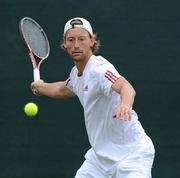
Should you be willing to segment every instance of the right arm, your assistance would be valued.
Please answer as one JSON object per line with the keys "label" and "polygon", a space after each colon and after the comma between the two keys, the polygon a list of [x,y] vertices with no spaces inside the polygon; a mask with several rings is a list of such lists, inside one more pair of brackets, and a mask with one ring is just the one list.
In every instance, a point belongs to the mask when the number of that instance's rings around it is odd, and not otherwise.
{"label": "right arm", "polygon": [[38,80],[40,81],[32,82],[31,86],[32,92],[36,95],[44,95],[52,98],[61,99],[68,98],[76,95],[66,86],[67,81],[66,83],[66,81],[62,81],[53,83],[46,83],[42,80]]}

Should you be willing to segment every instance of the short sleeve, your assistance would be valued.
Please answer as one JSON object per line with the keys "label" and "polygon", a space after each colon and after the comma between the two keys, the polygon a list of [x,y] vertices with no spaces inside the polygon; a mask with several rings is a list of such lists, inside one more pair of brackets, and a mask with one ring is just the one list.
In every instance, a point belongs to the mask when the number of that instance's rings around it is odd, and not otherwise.
{"label": "short sleeve", "polygon": [[112,64],[108,63],[110,64],[105,64],[99,67],[98,67],[97,71],[99,74],[98,80],[101,90],[105,96],[109,96],[111,91],[112,91],[112,87],[111,89],[113,83],[115,83],[118,78],[121,77],[121,76]]}
{"label": "short sleeve", "polygon": [[71,78],[70,77],[66,80],[66,84],[67,88],[71,90],[72,92],[73,90],[73,88]]}
{"label": "short sleeve", "polygon": [[75,67],[73,67],[70,73],[69,77],[66,81],[66,85],[68,89],[69,89],[73,92],[75,93],[73,85],[73,79],[75,75],[76,71]]}

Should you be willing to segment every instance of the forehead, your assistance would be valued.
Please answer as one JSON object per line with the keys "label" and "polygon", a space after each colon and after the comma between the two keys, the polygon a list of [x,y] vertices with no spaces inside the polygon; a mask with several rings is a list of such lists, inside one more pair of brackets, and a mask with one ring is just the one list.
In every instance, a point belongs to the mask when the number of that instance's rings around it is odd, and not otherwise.
{"label": "forehead", "polygon": [[80,28],[76,27],[78,28],[73,28],[68,30],[66,33],[66,37],[70,37],[81,36],[89,36],[89,32],[86,30],[82,28]]}

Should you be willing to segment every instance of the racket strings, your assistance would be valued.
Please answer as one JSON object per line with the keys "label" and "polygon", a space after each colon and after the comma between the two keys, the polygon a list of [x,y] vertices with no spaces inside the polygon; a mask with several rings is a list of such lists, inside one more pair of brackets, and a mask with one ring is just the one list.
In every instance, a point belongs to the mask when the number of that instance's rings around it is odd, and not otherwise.
{"label": "racket strings", "polygon": [[48,50],[47,41],[42,29],[32,22],[27,20],[25,22],[24,20],[23,29],[24,37],[26,41],[29,46],[33,51],[36,55],[42,58],[46,57],[47,53],[48,55]]}

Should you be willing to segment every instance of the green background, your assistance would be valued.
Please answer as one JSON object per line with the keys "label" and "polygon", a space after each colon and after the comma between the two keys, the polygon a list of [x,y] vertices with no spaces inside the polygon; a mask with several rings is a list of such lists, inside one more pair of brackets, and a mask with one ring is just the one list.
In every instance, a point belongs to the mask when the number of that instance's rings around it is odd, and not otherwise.
{"label": "green background", "polygon": [[[156,156],[153,168],[153,178],[180,178],[179,168],[180,164],[180,113],[179,109],[180,87],[180,32],[180,5],[179,1],[155,0],[148,1],[142,0],[116,0],[112,1],[104,0],[89,1],[81,0],[78,1],[68,0],[0,0],[0,72],[0,79],[1,83],[0,92],[1,103],[0,110],[0,178],[72,178],[84,160],[83,156],[89,147],[84,124],[82,108],[77,98],[65,100],[55,100],[45,97],[37,97],[33,96],[30,89],[30,85],[32,80],[32,68],[30,60],[20,37],[18,27],[20,19],[25,16],[31,17],[38,21],[46,32],[50,42],[51,50],[50,57],[41,65],[41,76],[47,82],[53,82],[66,79],[73,64],[71,60],[59,47],[63,31],[64,23],[70,18],[78,16],[87,18],[91,23],[101,42],[101,48],[98,54],[102,55],[114,64],[121,75],[124,75],[132,84],[136,90],[137,94],[134,106],[147,133],[152,139],[154,143],[156,151]],[[25,103],[33,101],[39,105],[39,114],[34,118],[29,118],[24,115],[23,108]]]}

